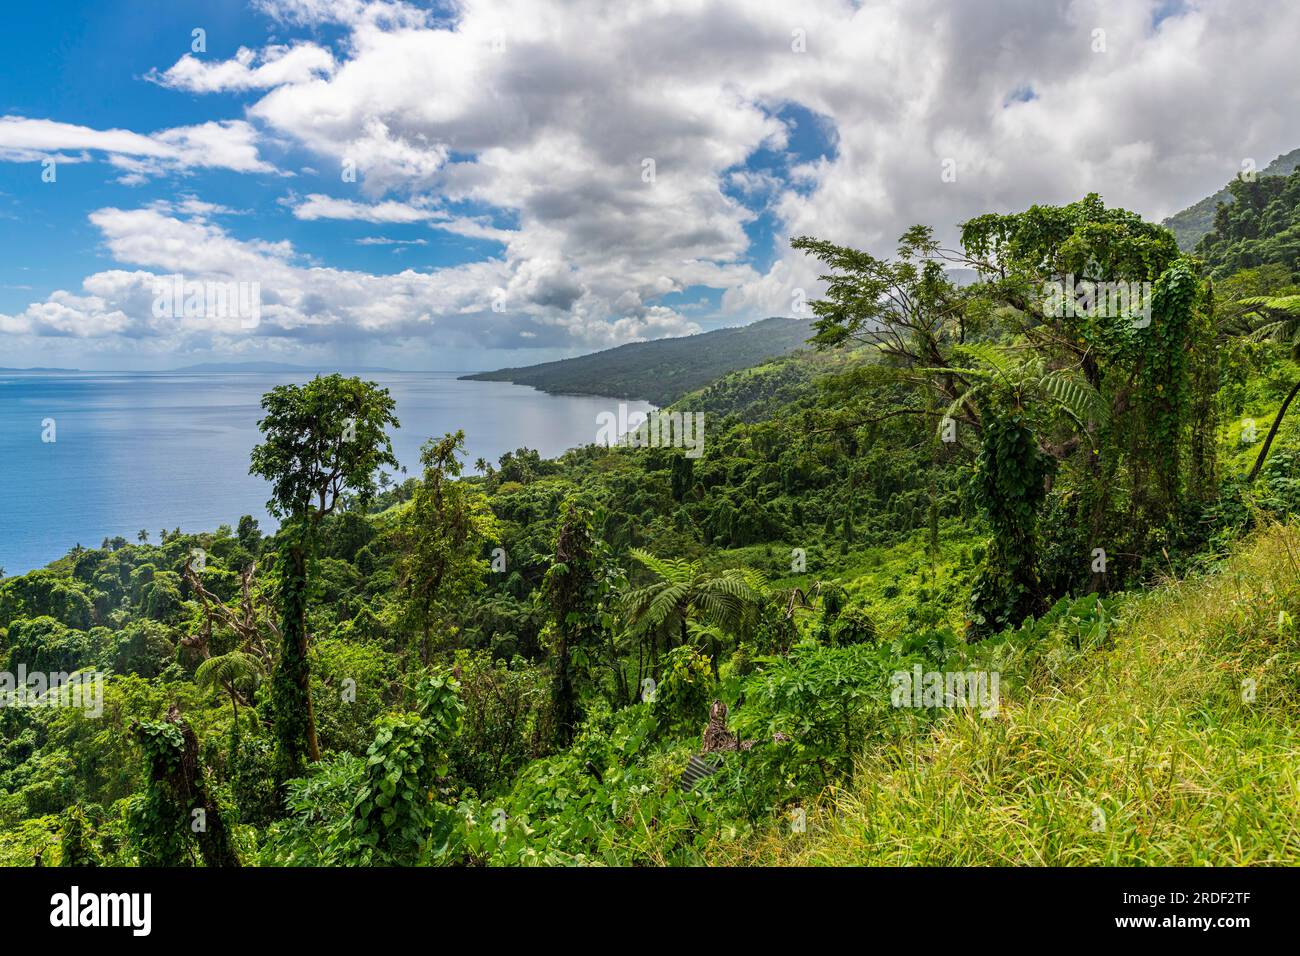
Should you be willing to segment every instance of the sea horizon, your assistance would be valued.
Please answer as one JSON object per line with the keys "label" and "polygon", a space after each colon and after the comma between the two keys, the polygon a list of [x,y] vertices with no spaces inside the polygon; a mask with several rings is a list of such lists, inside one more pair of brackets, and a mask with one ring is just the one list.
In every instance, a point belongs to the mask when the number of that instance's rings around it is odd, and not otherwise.
{"label": "sea horizon", "polygon": [[[276,385],[309,380],[319,370],[302,368],[283,372],[247,371],[218,372],[73,370],[0,372],[0,568],[9,577],[48,565],[78,545],[96,548],[104,538],[123,537],[133,542],[141,528],[155,541],[160,529],[202,532],[237,523],[241,515],[250,514],[269,532],[277,525],[265,508],[270,486],[248,472],[249,454],[259,440],[260,396]],[[552,395],[521,384],[461,380],[459,371],[423,372],[397,370],[360,372],[391,391],[401,426],[392,433],[394,453],[407,473],[396,472],[395,483],[419,472],[419,450],[424,441],[459,429],[465,431],[465,473],[474,475],[479,457],[495,464],[502,454],[526,446],[549,458],[597,440],[597,416],[625,404],[634,411],[652,411],[651,403],[596,396]]]}

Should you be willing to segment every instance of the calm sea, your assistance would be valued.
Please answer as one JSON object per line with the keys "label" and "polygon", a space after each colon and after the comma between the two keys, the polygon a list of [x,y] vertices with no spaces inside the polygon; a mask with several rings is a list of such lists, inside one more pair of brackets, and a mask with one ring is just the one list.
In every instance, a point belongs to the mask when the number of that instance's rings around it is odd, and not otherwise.
{"label": "calm sea", "polygon": [[[162,528],[195,532],[235,523],[242,514],[254,514],[268,531],[275,527],[264,511],[269,488],[263,480],[248,474],[249,452],[259,439],[260,396],[276,384],[308,381],[311,373],[19,373],[0,373],[0,566],[9,575],[19,574],[60,557],[76,544],[96,548],[104,538],[120,535],[132,541],[143,527],[155,542]],[[459,428],[465,430],[468,470],[480,456],[494,463],[504,452],[527,446],[547,457],[596,440],[598,412],[618,410],[618,400],[589,397],[553,396],[509,383],[457,381],[455,373],[362,373],[391,390],[401,426],[392,436],[396,455],[412,476],[419,473],[419,448],[425,440]],[[56,441],[42,441],[45,419],[54,419]],[[650,411],[647,403],[628,402],[630,410]]]}

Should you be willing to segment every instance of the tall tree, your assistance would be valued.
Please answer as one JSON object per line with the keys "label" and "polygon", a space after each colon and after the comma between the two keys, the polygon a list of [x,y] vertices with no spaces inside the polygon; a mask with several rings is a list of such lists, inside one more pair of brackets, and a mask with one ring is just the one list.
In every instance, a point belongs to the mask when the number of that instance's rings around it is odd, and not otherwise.
{"label": "tall tree", "polygon": [[497,521],[482,493],[457,480],[463,468],[457,454],[464,451],[464,431],[458,431],[437,441],[430,440],[422,447],[423,481],[416,489],[396,531],[402,555],[399,560],[399,580],[403,595],[403,616],[406,623],[420,634],[420,658],[426,667],[432,658],[432,629],[453,610],[463,607],[475,584],[481,581],[489,566],[482,556],[487,545],[498,540]]}
{"label": "tall tree", "polygon": [[[603,641],[613,642],[609,608],[617,593],[621,581],[605,544],[596,533],[597,516],[577,501],[568,500],[557,536],[554,554],[538,592],[538,599],[549,613],[550,622],[543,635],[550,645],[552,665],[552,702],[559,746],[570,743],[578,722],[578,657],[585,661],[598,651]],[[627,690],[620,663],[611,646],[611,660],[621,696],[625,699]]]}
{"label": "tall tree", "polygon": [[311,696],[306,617],[311,567],[321,521],[341,506],[345,498],[363,507],[377,491],[377,472],[384,467],[397,467],[387,429],[398,425],[389,391],[374,383],[334,374],[300,385],[277,386],[263,397],[262,406],[267,415],[258,423],[265,440],[253,449],[250,470],[273,484],[268,510],[282,520],[277,567],[281,608],[281,650],[271,682],[277,739],[277,770],[282,780],[300,774],[306,761],[320,758]]}
{"label": "tall tree", "polygon": [[[907,387],[892,408],[862,408],[862,416],[848,415],[838,427],[854,428],[900,415],[942,416],[952,433],[985,439],[986,413],[1002,417],[1006,403],[981,401],[982,380],[965,367],[971,345],[999,343],[1029,355],[1040,388],[1016,409],[1014,433],[1002,429],[1007,449],[1021,448],[1024,437],[1073,475],[1074,496],[1051,500],[1067,520],[1051,526],[1062,546],[1077,548],[1081,557],[1064,588],[1080,586],[1087,579],[1087,553],[1100,547],[1114,554],[1142,555],[1152,550],[1151,541],[1175,530],[1191,464],[1191,482],[1202,495],[1206,470],[1198,465],[1189,420],[1196,390],[1213,388],[1214,375],[1194,373],[1213,360],[1214,324],[1206,319],[1208,299],[1190,260],[1180,256],[1172,234],[1126,210],[1107,208],[1095,194],[1063,207],[1035,206],[1021,213],[980,215],[962,225],[960,249],[943,248],[928,228],[917,226],[902,237],[896,258],[889,260],[806,236],[792,243],[828,264],[826,298],[811,304],[817,317],[815,344],[824,349],[859,341],[877,349],[881,371]],[[977,281],[958,287],[946,274],[952,265],[972,271]],[[1086,399],[1083,417],[1067,414],[1076,399]],[[1040,470],[1049,494],[1053,469]],[[1048,494],[1033,493],[1034,501],[1046,503]],[[1003,474],[1000,462],[985,475]]]}

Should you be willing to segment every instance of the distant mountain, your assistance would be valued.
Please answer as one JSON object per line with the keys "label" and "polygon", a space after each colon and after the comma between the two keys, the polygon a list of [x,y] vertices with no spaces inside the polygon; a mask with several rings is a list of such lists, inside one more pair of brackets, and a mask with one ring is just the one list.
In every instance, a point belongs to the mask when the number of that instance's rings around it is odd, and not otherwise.
{"label": "distant mountain", "polygon": [[723,376],[703,387],[679,398],[670,406],[673,410],[703,412],[717,420],[731,415],[745,422],[756,422],[796,414],[816,399],[818,393],[814,383],[817,378],[830,374],[842,374],[860,365],[877,359],[876,351],[866,345],[821,352],[810,349],[785,355]]}
{"label": "distant mountain", "polygon": [[1300,280],[1300,168],[1286,176],[1259,176],[1253,182],[1233,181],[1229,186],[1233,202],[1220,206],[1215,214],[1212,229],[1196,246],[1195,253],[1209,268],[1210,276],[1216,280],[1229,278],[1244,270],[1253,270],[1252,277],[1246,282],[1251,294],[1265,294]]}
{"label": "distant mountain", "polygon": [[[324,370],[319,366],[306,366],[265,361],[214,363],[201,363],[170,370],[179,373],[229,373],[252,372],[314,372]],[[357,367],[346,370],[353,372],[392,372],[397,370],[380,367]]]}
{"label": "distant mountain", "polygon": [[519,368],[510,368],[462,376],[465,380],[504,381],[531,386],[548,393],[595,395],[647,401],[663,406],[730,373],[800,349],[813,332],[811,320],[771,317],[746,326],[727,328],[695,335],[634,343],[578,357]]}
{"label": "distant mountain", "polygon": [[[1163,224],[1173,232],[1180,248],[1185,252],[1191,252],[1202,237],[1213,229],[1215,210],[1220,203],[1229,203],[1233,201],[1230,192],[1226,186],[1216,193],[1201,200],[1192,206],[1164,220]],[[1286,176],[1300,166],[1300,147],[1276,158],[1264,169],[1258,172],[1260,176]]]}

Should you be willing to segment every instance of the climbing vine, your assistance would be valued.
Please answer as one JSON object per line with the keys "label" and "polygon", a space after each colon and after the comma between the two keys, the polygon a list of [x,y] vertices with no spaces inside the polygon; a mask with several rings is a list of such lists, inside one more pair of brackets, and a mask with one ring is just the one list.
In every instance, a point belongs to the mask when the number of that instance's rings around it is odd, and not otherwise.
{"label": "climbing vine", "polygon": [[434,798],[437,779],[447,774],[450,743],[460,728],[463,710],[457,682],[447,673],[440,670],[424,680],[417,690],[418,711],[384,715],[376,723],[375,737],[367,752],[363,782],[354,804],[350,837],[358,850],[358,865],[414,865],[434,855],[449,841],[452,825],[460,819],[451,808]]}
{"label": "climbing vine", "polygon": [[279,745],[277,749],[277,776],[281,781],[300,775],[308,759],[316,755],[313,705],[311,700],[306,615],[309,594],[308,565],[312,554],[311,529],[305,522],[291,522],[282,529],[277,564],[279,598],[281,613],[281,646],[271,685],[275,729]]}
{"label": "climbing vine", "polygon": [[240,862],[233,848],[221,809],[208,790],[205,773],[199,759],[197,737],[173,705],[163,722],[137,722],[133,727],[135,736],[144,753],[148,776],[146,792],[136,798],[129,812],[129,822],[142,865],[165,866],[185,866],[194,864],[194,845],[206,866],[239,866]]}
{"label": "climbing vine", "polygon": [[1183,483],[1182,464],[1182,437],[1190,396],[1188,344],[1198,287],[1197,276],[1189,260],[1183,258],[1175,261],[1156,281],[1153,298],[1153,320],[1139,337],[1140,360],[1139,371],[1144,408],[1145,440],[1143,444],[1144,457],[1152,463],[1159,495],[1157,506],[1167,514],[1173,512],[1180,503]]}
{"label": "climbing vine", "polygon": [[992,536],[971,595],[971,637],[979,637],[1019,623],[1024,617],[1041,609],[1042,601],[1038,568],[1037,516],[1046,494],[1045,481],[1050,471],[1050,461],[1040,450],[1024,410],[1012,396],[996,395],[982,403],[983,433],[979,456],[971,485],[972,495],[991,525]]}

